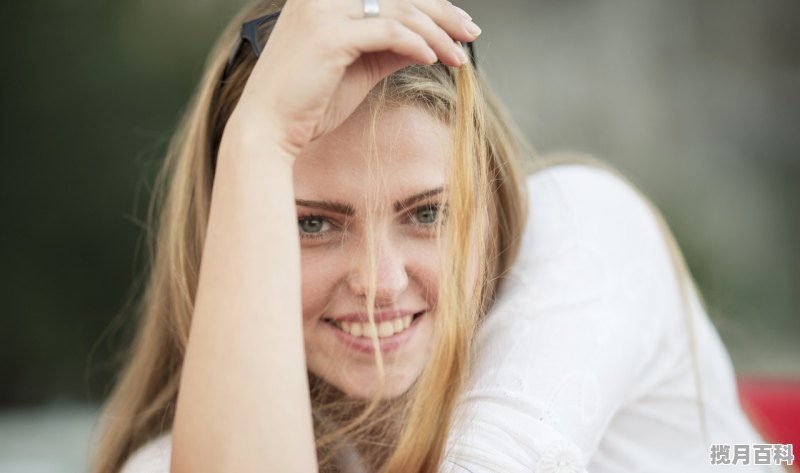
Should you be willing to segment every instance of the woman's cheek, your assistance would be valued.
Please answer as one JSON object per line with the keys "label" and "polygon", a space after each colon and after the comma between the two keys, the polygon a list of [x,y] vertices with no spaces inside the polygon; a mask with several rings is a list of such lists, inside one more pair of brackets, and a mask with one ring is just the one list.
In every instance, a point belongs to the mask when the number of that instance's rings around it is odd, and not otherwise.
{"label": "woman's cheek", "polygon": [[419,241],[413,247],[409,253],[408,268],[409,276],[422,291],[422,295],[427,302],[429,307],[435,307],[438,298],[440,255],[435,240],[432,239],[427,241]]}
{"label": "woman's cheek", "polygon": [[332,299],[337,283],[342,278],[335,273],[335,268],[341,268],[342,264],[337,264],[335,255],[323,248],[317,247],[313,248],[301,248],[301,292],[303,317],[306,322],[320,316],[333,303]]}

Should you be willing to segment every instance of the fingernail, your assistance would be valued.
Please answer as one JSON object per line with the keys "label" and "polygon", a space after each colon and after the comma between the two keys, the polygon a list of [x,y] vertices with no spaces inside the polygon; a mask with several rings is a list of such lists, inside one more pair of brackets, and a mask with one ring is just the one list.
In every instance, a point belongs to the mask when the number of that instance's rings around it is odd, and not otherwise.
{"label": "fingernail", "polygon": [[430,65],[431,64],[435,63],[438,59],[438,57],[435,52],[432,48],[428,47],[427,55],[429,60]]}
{"label": "fingernail", "polygon": [[482,31],[474,22],[469,21],[465,21],[465,28],[467,32],[471,35],[476,37],[480,35]]}
{"label": "fingernail", "polygon": [[469,61],[469,57],[462,47],[460,46],[456,46],[456,52],[460,61],[461,65],[465,64]]}
{"label": "fingernail", "polygon": [[454,5],[453,4],[453,8],[457,10],[463,17],[469,20],[472,20],[472,17],[464,10]]}

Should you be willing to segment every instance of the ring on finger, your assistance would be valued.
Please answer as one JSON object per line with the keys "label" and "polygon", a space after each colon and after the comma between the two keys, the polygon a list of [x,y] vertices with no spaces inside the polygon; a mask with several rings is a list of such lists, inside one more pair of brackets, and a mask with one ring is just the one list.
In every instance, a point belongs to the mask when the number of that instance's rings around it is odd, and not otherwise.
{"label": "ring on finger", "polygon": [[380,12],[379,0],[363,0],[363,6],[364,18],[375,18],[379,16]]}

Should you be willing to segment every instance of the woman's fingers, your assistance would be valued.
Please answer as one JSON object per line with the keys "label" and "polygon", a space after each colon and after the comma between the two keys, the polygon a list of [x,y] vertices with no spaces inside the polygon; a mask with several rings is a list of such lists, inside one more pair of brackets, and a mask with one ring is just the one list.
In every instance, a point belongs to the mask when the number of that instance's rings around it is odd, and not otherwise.
{"label": "woman's fingers", "polygon": [[480,33],[480,30],[465,11],[455,6],[447,0],[412,0],[412,3],[421,11],[431,18],[456,41],[469,42],[474,41]]}
{"label": "woman's fingers", "polygon": [[[465,51],[456,41],[469,42],[474,41],[480,30],[463,10],[444,0],[380,0],[380,11],[379,18],[363,18],[363,2],[358,0],[343,0],[349,14],[357,23],[368,22],[374,22],[379,19],[394,19],[420,35],[435,52],[439,60],[451,66],[458,66],[464,63],[468,58]],[[415,58],[419,56],[409,56]]]}
{"label": "woman's fingers", "polygon": [[427,14],[420,10],[417,6],[410,3],[397,4],[404,11],[398,15],[401,16],[401,21],[407,26],[424,37],[428,44],[436,53],[438,58],[443,62],[449,65],[458,66],[464,63],[468,58],[462,47],[454,42],[453,38]]}
{"label": "woman's fingers", "polygon": [[437,59],[437,54],[429,45],[425,38],[397,20],[385,18],[375,18],[368,21],[353,22],[340,37],[346,43],[346,47],[352,48],[352,54],[357,57],[362,53],[370,53],[388,51],[412,59],[416,62],[423,64],[433,64]]}

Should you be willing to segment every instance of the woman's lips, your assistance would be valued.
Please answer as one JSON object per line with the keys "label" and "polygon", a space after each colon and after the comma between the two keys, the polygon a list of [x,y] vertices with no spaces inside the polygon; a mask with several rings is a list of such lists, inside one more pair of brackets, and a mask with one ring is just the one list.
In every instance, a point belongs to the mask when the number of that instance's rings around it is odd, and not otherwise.
{"label": "woman's lips", "polygon": [[[413,310],[409,309],[395,309],[391,310],[375,311],[372,315],[376,323],[393,320],[398,318],[402,318],[409,315],[413,316],[425,311],[424,309]],[[345,314],[328,317],[325,319],[337,322],[360,322],[365,323],[369,321],[369,315],[363,311],[359,313],[355,313]]]}
{"label": "woman's lips", "polygon": [[368,322],[349,322],[326,319],[326,324],[345,345],[359,351],[366,353],[375,353],[371,336],[374,332],[378,337],[378,344],[382,352],[392,351],[408,341],[414,334],[419,324],[419,320],[426,312],[415,314],[380,322],[376,321],[374,330]]}

